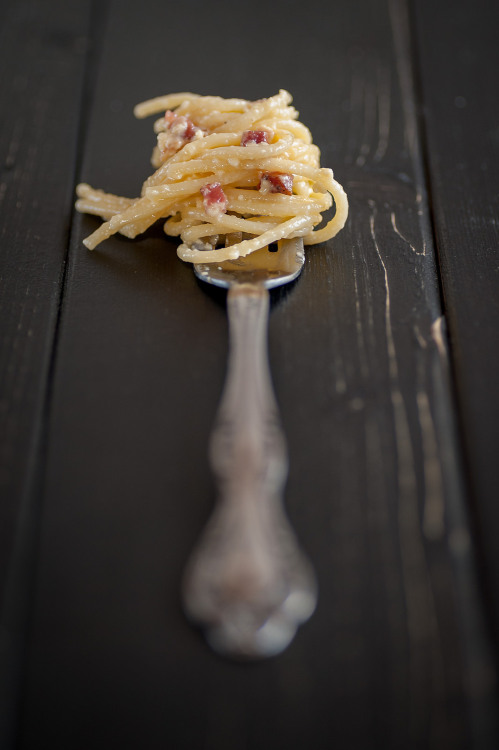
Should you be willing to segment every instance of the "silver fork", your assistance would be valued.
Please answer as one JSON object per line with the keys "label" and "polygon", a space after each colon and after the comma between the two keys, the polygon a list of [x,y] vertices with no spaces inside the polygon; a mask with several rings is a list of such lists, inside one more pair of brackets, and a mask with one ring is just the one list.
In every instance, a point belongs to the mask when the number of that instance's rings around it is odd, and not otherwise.
{"label": "silver fork", "polygon": [[218,484],[219,498],[205,530],[187,565],[182,586],[184,609],[189,617],[204,627],[207,640],[214,650],[233,657],[258,658],[275,655],[285,649],[293,638],[298,626],[310,617],[316,606],[317,588],[311,564],[300,549],[283,507],[283,489],[287,473],[286,448],[270,377],[266,341],[270,288],[290,282],[298,276],[305,262],[302,239],[280,241],[276,253],[265,248],[244,258],[219,264],[199,264],[194,267],[196,275],[205,282],[228,288],[227,304],[230,335],[230,344],[227,377],[210,445],[210,459]]}

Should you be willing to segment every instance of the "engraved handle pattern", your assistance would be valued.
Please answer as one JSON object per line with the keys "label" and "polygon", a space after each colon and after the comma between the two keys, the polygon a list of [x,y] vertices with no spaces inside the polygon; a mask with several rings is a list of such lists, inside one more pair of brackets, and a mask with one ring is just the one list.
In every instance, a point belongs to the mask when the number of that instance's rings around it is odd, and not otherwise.
{"label": "engraved handle pattern", "polygon": [[228,294],[228,308],[230,335],[228,374],[210,447],[211,462],[218,482],[219,498],[203,535],[188,564],[183,585],[184,608],[188,615],[203,626],[209,643],[217,651],[237,657],[262,657],[279,653],[290,643],[299,624],[309,618],[316,605],[316,584],[311,565],[300,550],[283,509],[282,493],[287,471],[286,448],[271,383],[267,357],[266,336],[269,300],[269,293],[261,284],[239,284],[231,287]]}

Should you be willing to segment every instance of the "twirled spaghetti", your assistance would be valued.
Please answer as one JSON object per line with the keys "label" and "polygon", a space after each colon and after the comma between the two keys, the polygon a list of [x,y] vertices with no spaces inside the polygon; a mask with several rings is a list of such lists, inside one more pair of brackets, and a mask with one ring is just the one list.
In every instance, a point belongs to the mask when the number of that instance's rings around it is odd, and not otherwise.
{"label": "twirled spaghetti", "polygon": [[[167,111],[153,126],[158,139],[151,159],[156,171],[144,182],[140,198],[129,199],[105,193],[86,184],[78,184],[76,209],[100,216],[105,222],[85,240],[84,244],[91,250],[117,231],[128,237],[136,237],[159,219],[165,219],[164,230],[169,236],[180,236],[182,242],[177,251],[182,260],[193,262],[218,262],[247,255],[280,239],[302,237],[306,246],[331,239],[344,226],[348,212],[348,201],[342,187],[334,179],[332,169],[320,168],[320,151],[312,142],[310,131],[299,121],[289,93],[283,90],[273,97],[255,101],[182,93],[159,97],[136,106],[135,115],[140,118]],[[325,226],[315,229],[322,221],[322,213],[332,206],[334,199],[335,215]]]}

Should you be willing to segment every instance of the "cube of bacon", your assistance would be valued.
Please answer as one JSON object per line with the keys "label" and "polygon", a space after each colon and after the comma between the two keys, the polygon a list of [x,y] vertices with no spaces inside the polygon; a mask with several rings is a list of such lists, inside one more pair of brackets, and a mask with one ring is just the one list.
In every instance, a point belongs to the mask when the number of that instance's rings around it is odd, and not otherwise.
{"label": "cube of bacon", "polygon": [[265,172],[261,174],[259,190],[263,193],[280,193],[288,195],[292,195],[293,181],[293,174],[274,172]]}
{"label": "cube of bacon", "polygon": [[185,130],[184,137],[189,140],[192,140],[198,131],[201,132],[201,130],[195,126],[193,122],[188,118],[186,118],[186,125]]}
{"label": "cube of bacon", "polygon": [[249,144],[269,143],[273,135],[273,133],[269,131],[259,130],[247,130],[243,132],[241,139],[241,145],[246,146]]}
{"label": "cube of bacon", "polygon": [[191,140],[199,129],[194,124],[188,117],[182,115],[178,115],[172,111],[166,110],[164,118],[166,129],[171,131],[177,135],[186,139]]}
{"label": "cube of bacon", "polygon": [[169,156],[175,153],[187,143],[195,138],[203,136],[203,131],[199,128],[187,117],[182,115],[178,115],[170,110],[166,110],[164,118],[165,128],[165,132],[158,141],[163,156]]}
{"label": "cube of bacon", "polygon": [[203,203],[206,214],[211,218],[215,220],[227,211],[227,198],[219,182],[205,184],[200,190],[203,196]]}

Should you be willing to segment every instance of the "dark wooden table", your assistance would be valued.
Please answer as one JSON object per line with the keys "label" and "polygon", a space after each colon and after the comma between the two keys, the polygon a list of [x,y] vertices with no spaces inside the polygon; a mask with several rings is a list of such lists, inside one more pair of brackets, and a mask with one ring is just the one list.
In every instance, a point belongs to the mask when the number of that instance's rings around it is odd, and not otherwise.
{"label": "dark wooden table", "polygon": [[[498,14],[493,0],[380,0],[207,2],[4,0],[0,8],[1,108],[0,533],[2,750],[170,749],[175,750],[385,750],[498,748],[496,670],[499,639],[499,305],[497,36]],[[264,663],[238,664],[216,657],[182,615],[178,591],[182,569],[215,500],[206,445],[224,378],[227,328],[223,295],[204,290],[158,227],[134,242],[116,236],[92,254],[80,242],[99,222],[73,213],[74,187],[80,181],[133,197],[150,170],[151,122],[133,120],[132,105],[153,95],[186,90],[252,99],[270,95],[286,87],[350,200],[349,224],[334,241],[310,250],[302,277],[292,288],[274,293],[269,338],[271,365],[289,446],[291,467],[286,494],[289,515],[318,572],[319,608],[285,653]]]}

